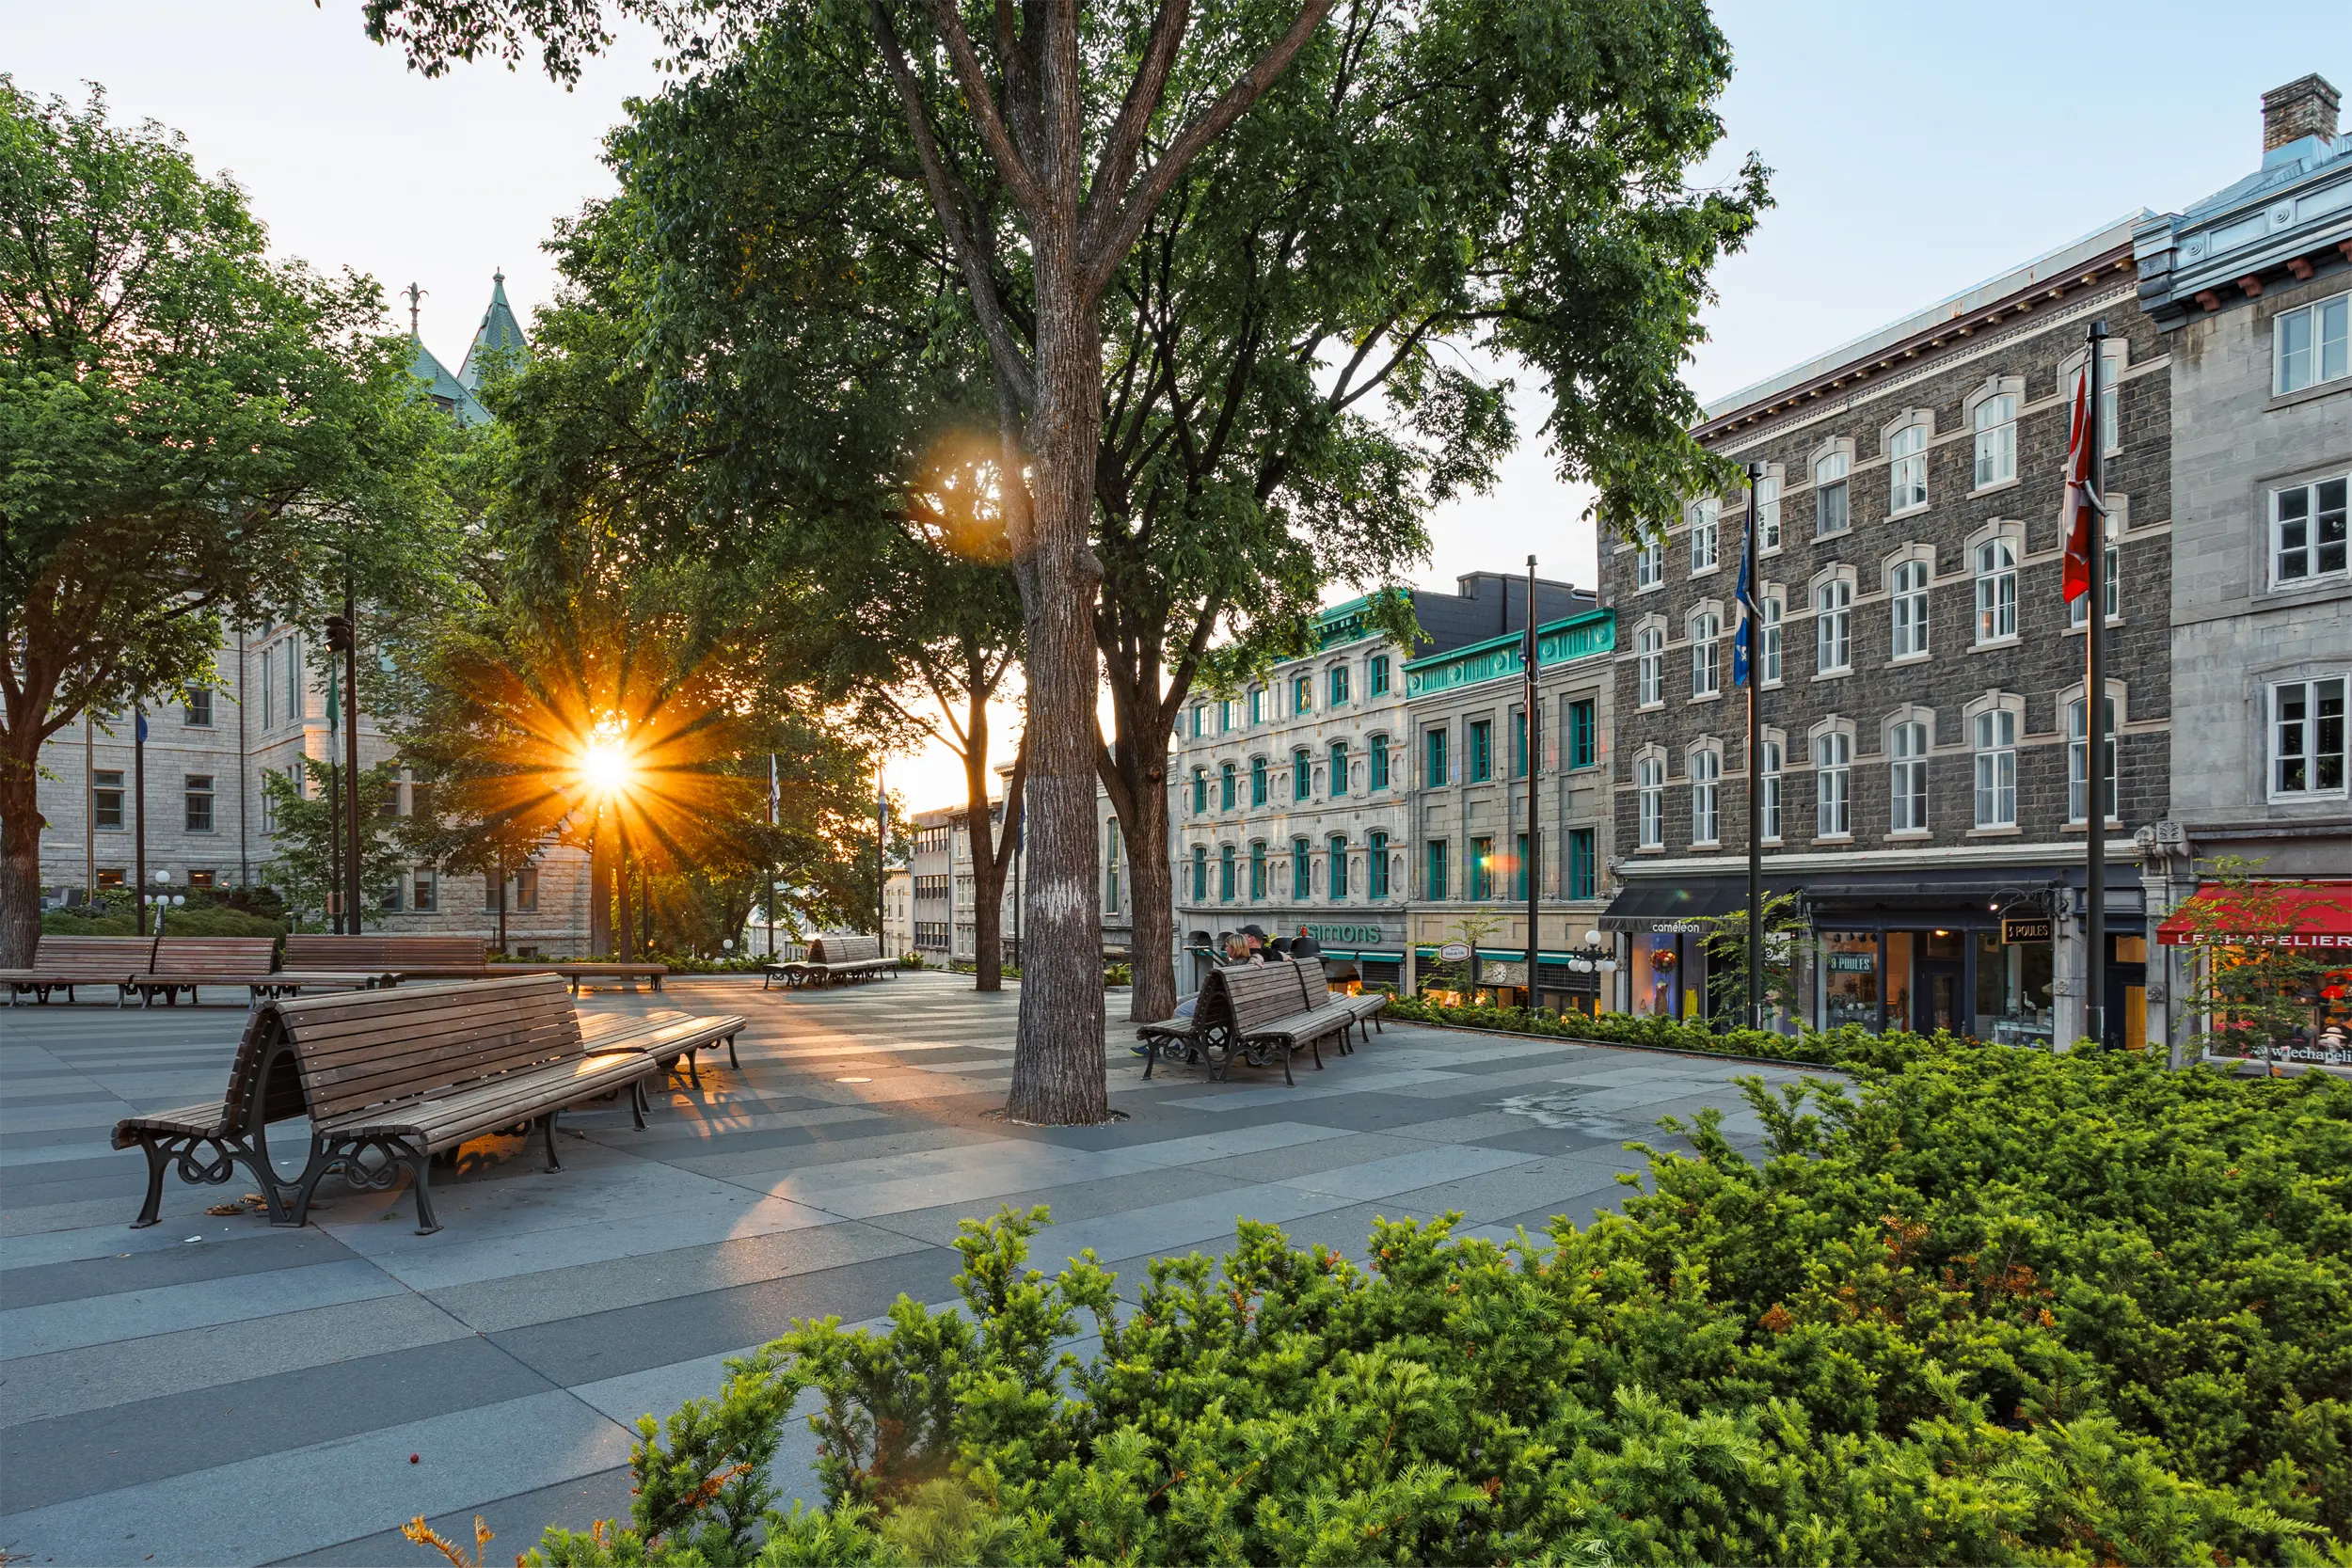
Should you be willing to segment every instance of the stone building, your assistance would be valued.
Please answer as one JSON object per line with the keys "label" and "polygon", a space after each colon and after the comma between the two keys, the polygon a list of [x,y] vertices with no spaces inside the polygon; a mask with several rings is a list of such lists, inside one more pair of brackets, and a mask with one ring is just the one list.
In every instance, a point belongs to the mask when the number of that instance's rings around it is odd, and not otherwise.
{"label": "stone building", "polygon": [[896,958],[915,951],[914,925],[913,875],[908,867],[893,867],[884,873],[882,900],[883,913],[883,949],[885,956]]}
{"label": "stone building", "polygon": [[[1414,654],[1378,632],[1361,597],[1323,611],[1316,652],[1278,664],[1265,678],[1229,694],[1201,696],[1181,717],[1170,768],[1176,931],[1195,960],[1179,966],[1179,987],[1188,990],[1220,935],[1253,923],[1271,936],[1291,936],[1305,925],[1332,958],[1359,962],[1367,980],[1402,983],[1406,942],[1406,910],[1413,895],[1412,758],[1406,670]],[[1529,610],[1525,580],[1497,572],[1462,576],[1454,594],[1412,590],[1412,606],[1425,641],[1420,654],[1443,653],[1524,629]],[[1538,579],[1534,610],[1540,623],[1591,608],[1591,597],[1564,583]]]}
{"label": "stone building", "polygon": [[[1604,602],[1617,612],[1616,868],[1624,883],[1606,922],[1625,942],[1619,1005],[1685,1017],[1707,1011],[1707,975],[1695,918],[1744,908],[1750,764],[1762,782],[1766,885],[1800,893],[1819,959],[1804,982],[1810,1022],[1965,1030],[1988,1038],[2069,1042],[2080,1034],[2086,855],[2093,772],[2112,782],[2095,822],[2107,846],[2108,1017],[2129,1040],[2141,1032],[2147,927],[2134,830],[2167,817],[2171,795],[2171,346],[2138,307],[2132,253],[2137,214],[1708,406],[1695,434],[1716,454],[1766,467],[1758,496],[1762,747],[1747,756],[1744,693],[1732,683],[1737,580],[1748,520],[1745,492],[1696,499],[1638,544],[1604,548]],[[2096,318],[2107,322],[2108,652],[2109,755],[2094,766],[2085,743],[2085,603],[2062,599],[2060,512],[2073,388]],[[2004,942],[2003,914],[2045,916],[2048,940]]]}
{"label": "stone building", "polygon": [[[2168,908],[2196,889],[2198,863],[2231,855],[2259,862],[2268,876],[2352,878],[2352,803],[2347,800],[2347,698],[2352,689],[2352,561],[2347,561],[2347,488],[2352,486],[2352,137],[2338,135],[2338,90],[2313,74],[2265,94],[2260,166],[2219,193],[2136,229],[2140,299],[2171,362],[2172,528],[2170,820],[2153,826],[2145,841],[2159,868],[2151,895]],[[2178,997],[2188,976],[2177,965],[2158,989]]]}
{"label": "stone building", "polygon": [[[230,630],[215,655],[213,680],[155,697],[147,705],[143,818],[135,714],[98,715],[53,738],[41,752],[41,878],[49,903],[76,902],[86,890],[127,886],[135,874],[142,833],[151,893],[169,896],[267,883],[278,849],[263,779],[271,774],[310,790],[303,761],[342,762],[342,731],[327,722],[324,629],[281,624]],[[519,956],[568,957],[588,951],[591,880],[584,853],[551,845],[505,882],[507,943]],[[448,876],[432,863],[408,866],[369,928],[393,932],[498,936],[500,890],[486,878]],[[411,361],[428,397],[461,420],[487,419],[475,395],[494,356],[523,352],[523,335],[503,293],[500,277],[459,373],[453,375],[419,339]],[[395,753],[374,715],[362,711],[357,727],[362,767],[372,767]],[[295,910],[312,930],[322,927],[324,910]],[[413,802],[413,787],[402,783],[397,808],[405,816]]]}
{"label": "stone building", "polygon": [[1538,811],[1535,854],[1531,856],[1527,816],[1530,795],[1522,636],[1509,634],[1414,660],[1406,665],[1415,816],[1410,876],[1410,934],[1418,968],[1436,961],[1446,943],[1459,941],[1474,950],[1453,973],[1514,1003],[1526,1000],[1527,866],[1535,863],[1540,1004],[1591,1011],[1602,1004],[1601,974],[1590,965],[1584,941],[1607,905],[1603,879],[1613,841],[1613,799],[1608,779],[1613,689],[1614,616],[1607,610],[1588,609],[1538,626],[1537,732],[1534,794]]}

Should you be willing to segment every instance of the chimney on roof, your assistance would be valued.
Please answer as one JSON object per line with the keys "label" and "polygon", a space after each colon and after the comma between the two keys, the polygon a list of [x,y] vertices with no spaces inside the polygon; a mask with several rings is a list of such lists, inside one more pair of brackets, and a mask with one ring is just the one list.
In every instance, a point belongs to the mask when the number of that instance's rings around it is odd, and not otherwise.
{"label": "chimney on roof", "polygon": [[2265,153],[2304,137],[2318,136],[2331,141],[2337,135],[2340,92],[2322,77],[2313,72],[2263,94]]}

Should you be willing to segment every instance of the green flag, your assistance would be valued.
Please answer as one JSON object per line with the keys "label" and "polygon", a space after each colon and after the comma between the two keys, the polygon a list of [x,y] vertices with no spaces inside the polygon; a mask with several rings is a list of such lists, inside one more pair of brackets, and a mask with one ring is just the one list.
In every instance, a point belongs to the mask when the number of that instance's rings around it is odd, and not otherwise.
{"label": "green flag", "polygon": [[326,717],[332,734],[338,729],[340,722],[339,673],[331,664],[326,700]]}

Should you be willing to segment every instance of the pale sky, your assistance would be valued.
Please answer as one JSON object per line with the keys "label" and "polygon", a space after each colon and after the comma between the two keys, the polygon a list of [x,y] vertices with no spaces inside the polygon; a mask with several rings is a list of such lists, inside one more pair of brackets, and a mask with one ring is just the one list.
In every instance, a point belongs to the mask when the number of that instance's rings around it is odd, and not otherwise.
{"label": "pale sky", "polygon": [[[1965,8],[1722,0],[1715,14],[1733,45],[1738,72],[1722,107],[1728,133],[1713,179],[1754,149],[1772,169],[1775,200],[1747,251],[1718,268],[1709,333],[1688,374],[1702,400],[1733,391],[2138,209],[2175,210],[2251,171],[2260,162],[2259,94],[2311,71],[2352,89],[2352,14],[2340,0],[2286,0],[2241,16],[2176,0],[2065,6],[1989,0]],[[553,270],[540,247],[556,219],[612,188],[598,148],[627,97],[659,90],[651,40],[632,32],[568,94],[533,72],[474,65],[428,82],[364,39],[355,0],[0,0],[0,66],[24,89],[79,97],[84,80],[103,84],[117,119],[156,119],[184,133],[199,167],[234,174],[282,253],[374,275],[389,296],[413,280],[423,288],[422,338],[453,369],[464,356],[498,268],[523,320],[553,292]],[[1492,495],[1451,504],[1433,520],[1433,555],[1415,580],[1438,587],[1474,568],[1520,569],[1532,550],[1547,575],[1592,584],[1596,555],[1581,492],[1559,483],[1538,444],[1523,442]],[[962,776],[952,756],[937,750],[893,762],[888,784],[914,809],[960,802]],[[1541,413],[1523,379],[1521,420],[1532,429]]]}

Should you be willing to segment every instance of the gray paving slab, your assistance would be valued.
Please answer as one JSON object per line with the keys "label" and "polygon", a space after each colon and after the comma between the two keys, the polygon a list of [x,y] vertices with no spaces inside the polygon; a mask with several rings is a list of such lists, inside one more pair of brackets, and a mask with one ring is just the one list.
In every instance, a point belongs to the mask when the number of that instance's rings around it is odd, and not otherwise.
{"label": "gray paving slab", "polygon": [[[1360,1259],[1373,1222],[1462,1211],[1471,1232],[1502,1237],[1562,1212],[1581,1223],[1627,1196],[1609,1177],[1639,1165],[1625,1139],[1672,1148],[1655,1116],[1720,1104],[1740,1148],[1754,1143],[1729,1079],[1758,1067],[1394,1025],[1348,1057],[1220,1084],[1175,1069],[1145,1083],[1121,1020],[1108,1025],[1107,1084],[1129,1119],[1088,1129],[1031,1129],[991,1118],[1009,1062],[1018,990],[983,998],[960,979],[913,974],[886,988],[762,994],[755,984],[685,981],[660,994],[592,988],[582,1006],[638,1016],[680,1009],[742,1012],[741,1069],[707,1061],[701,1084],[667,1083],[643,1132],[617,1104],[567,1117],[560,1174],[516,1138],[482,1139],[435,1182],[444,1230],[415,1237],[407,1192],[337,1192],[306,1231],[201,1213],[224,1190],[167,1186],[163,1226],[132,1231],[144,1162],[104,1147],[121,1108],[184,1102],[215,1094],[245,1019],[243,1006],[119,1013],[110,1008],[17,1009],[1,1034],[0,1203],[0,1551],[56,1561],[422,1561],[393,1531],[418,1513],[467,1542],[477,1511],[499,1534],[492,1558],[530,1546],[550,1520],[578,1525],[626,1511],[628,1423],[717,1388],[723,1362],[811,1316],[876,1323],[900,1297],[952,1304],[958,1221],[1043,1202],[1057,1218],[1031,1245],[1040,1268],[1091,1247],[1136,1295],[1151,1257],[1228,1251],[1244,1215]],[[790,1422],[774,1471],[788,1496],[814,1495],[814,1437]],[[170,1435],[215,1430],[210,1449]]]}

